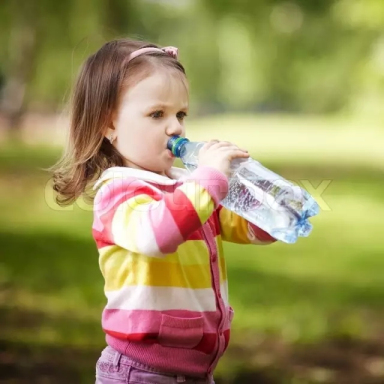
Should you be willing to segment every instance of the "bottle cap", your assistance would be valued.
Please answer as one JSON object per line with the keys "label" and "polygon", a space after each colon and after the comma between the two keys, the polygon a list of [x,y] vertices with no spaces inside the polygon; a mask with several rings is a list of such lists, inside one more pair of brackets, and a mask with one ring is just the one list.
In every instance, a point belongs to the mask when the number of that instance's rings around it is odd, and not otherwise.
{"label": "bottle cap", "polygon": [[188,142],[190,141],[186,138],[185,138],[178,136],[173,136],[168,140],[167,147],[172,153],[174,156],[179,157],[180,157],[180,150],[184,143]]}

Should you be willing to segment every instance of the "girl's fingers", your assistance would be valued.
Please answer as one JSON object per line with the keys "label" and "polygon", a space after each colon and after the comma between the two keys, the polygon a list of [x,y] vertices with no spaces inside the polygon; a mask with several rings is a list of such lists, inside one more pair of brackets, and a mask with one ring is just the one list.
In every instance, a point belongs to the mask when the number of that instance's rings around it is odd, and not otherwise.
{"label": "girl's fingers", "polygon": [[208,142],[207,142],[203,145],[202,150],[205,150],[203,151],[210,149],[208,148],[212,147],[213,143],[214,142],[210,141]]}
{"label": "girl's fingers", "polygon": [[231,144],[227,146],[223,146],[222,149],[225,150],[236,150],[241,151],[245,153],[248,153],[248,151],[244,150],[233,144]]}
{"label": "girl's fingers", "polygon": [[234,150],[241,150],[238,146],[232,143],[224,141],[225,142],[221,142],[214,144],[214,148],[216,149],[227,150],[229,149]]}
{"label": "girl's fingers", "polygon": [[203,147],[205,149],[211,148],[214,145],[220,142],[217,140],[210,140],[210,141],[206,143]]}
{"label": "girl's fingers", "polygon": [[248,151],[240,148],[236,145],[232,143],[227,141],[212,140],[205,144],[203,148],[206,150],[210,149],[224,151],[230,150],[235,151],[241,151],[244,153],[248,154]]}
{"label": "girl's fingers", "polygon": [[236,150],[231,150],[229,153],[229,159],[231,160],[235,158],[248,158],[250,155],[242,150],[240,149],[234,149]]}
{"label": "girl's fingers", "polygon": [[231,143],[223,141],[215,141],[212,146],[212,148],[216,149],[228,147],[228,146],[232,145]]}

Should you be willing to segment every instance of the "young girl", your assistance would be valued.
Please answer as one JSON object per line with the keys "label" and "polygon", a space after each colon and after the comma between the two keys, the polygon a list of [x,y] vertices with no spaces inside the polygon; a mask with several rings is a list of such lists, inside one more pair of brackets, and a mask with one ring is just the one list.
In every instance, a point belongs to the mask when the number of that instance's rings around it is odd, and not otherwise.
{"label": "young girl", "polygon": [[190,174],[184,170],[173,167],[174,157],[167,147],[168,139],[174,135],[185,135],[184,120],[188,112],[189,90],[184,68],[178,60],[177,49],[173,47],[160,48],[155,45],[124,39],[109,42],[87,59],[78,78],[74,93],[71,126],[68,148],[61,162],[54,169],[54,188],[58,193],[57,201],[61,204],[70,204],[91,185],[95,188],[93,234],[99,255],[99,264],[104,278],[107,303],[102,316],[102,327],[108,343],[96,365],[96,383],[213,383],[213,371],[228,345],[233,311],[229,304],[226,267],[221,240],[245,244],[267,244],[275,241],[268,234],[221,206],[220,202],[227,194],[231,160],[235,158],[248,158],[247,152],[228,142],[210,141],[200,151],[198,168]]}

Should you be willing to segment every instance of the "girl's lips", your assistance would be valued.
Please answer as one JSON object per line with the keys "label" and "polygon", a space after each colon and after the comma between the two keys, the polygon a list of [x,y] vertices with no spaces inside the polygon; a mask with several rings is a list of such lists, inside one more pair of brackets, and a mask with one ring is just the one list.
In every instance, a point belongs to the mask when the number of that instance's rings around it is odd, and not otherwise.
{"label": "girl's lips", "polygon": [[167,152],[170,157],[175,158],[175,157],[172,152],[171,150],[167,149]]}

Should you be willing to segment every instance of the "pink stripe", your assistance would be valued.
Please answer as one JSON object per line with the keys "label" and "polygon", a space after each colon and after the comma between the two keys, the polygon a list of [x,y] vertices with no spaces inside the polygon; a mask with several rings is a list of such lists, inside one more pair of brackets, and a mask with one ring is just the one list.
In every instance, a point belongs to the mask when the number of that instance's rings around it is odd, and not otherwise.
{"label": "pink stripe", "polygon": [[[100,190],[96,200],[95,209],[94,229],[101,229],[103,226],[102,234],[104,243],[113,242],[112,223],[115,212],[123,202],[133,197],[141,194],[145,194],[157,201],[154,206],[141,216],[142,224],[151,228],[158,247],[161,253],[165,254],[175,252],[178,246],[188,238],[194,232],[201,226],[200,219],[190,201],[181,191],[176,190],[172,193],[164,194],[154,190],[152,186],[139,180],[129,178],[127,179],[115,180],[111,183],[106,185]],[[153,241],[153,238],[146,236],[147,231],[143,230],[138,232],[139,239],[135,239],[138,244],[146,244],[148,240]]]}
{"label": "pink stripe", "polygon": [[[188,318],[203,316],[204,322],[204,333],[217,333],[218,325],[220,320],[220,316],[219,312],[200,312],[181,310],[156,311],[152,310],[126,310],[104,309],[102,317],[102,325],[104,329],[110,329],[116,332],[128,334],[133,333],[155,333],[159,332],[161,321],[161,315],[164,314],[175,317]],[[230,310],[227,306],[227,316],[223,330],[226,330],[230,328]]]}
{"label": "pink stripe", "polygon": [[193,180],[199,184],[205,189],[206,189],[213,199],[214,199],[216,207],[217,207],[220,201],[224,199],[228,192],[228,179],[225,174],[211,167],[204,166],[198,168],[194,171],[191,174],[188,178],[189,180]]}
{"label": "pink stripe", "polygon": [[120,204],[134,197],[141,195],[147,195],[157,201],[163,199],[163,194],[155,190],[148,184],[133,178],[128,178],[124,179],[116,179],[102,187],[96,195],[94,206],[94,211],[101,217],[106,213],[112,210],[116,210]]}
{"label": "pink stripe", "polygon": [[159,207],[155,210],[151,210],[148,212],[149,218],[156,241],[161,253],[166,254],[175,252],[179,244],[183,243],[184,240],[177,225],[174,220],[172,214],[166,205],[167,204],[159,204]]}

